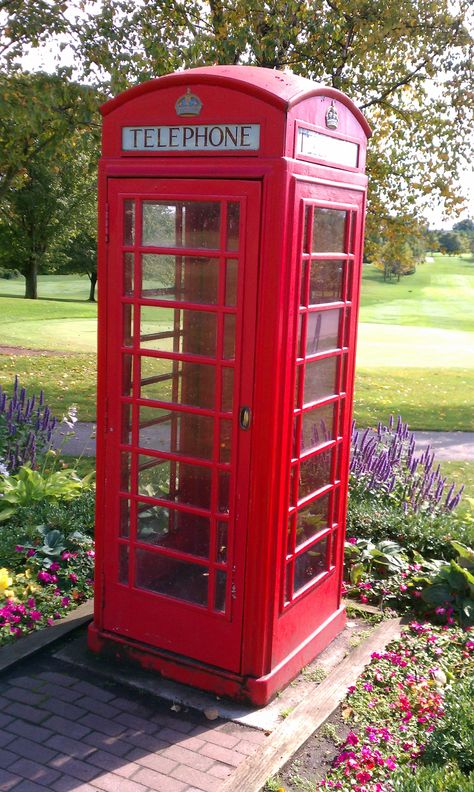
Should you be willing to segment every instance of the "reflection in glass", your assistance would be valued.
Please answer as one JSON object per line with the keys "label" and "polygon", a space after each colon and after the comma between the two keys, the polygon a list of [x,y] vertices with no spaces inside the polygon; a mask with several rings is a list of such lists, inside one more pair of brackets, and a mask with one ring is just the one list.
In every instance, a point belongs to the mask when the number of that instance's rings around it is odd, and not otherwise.
{"label": "reflection in glass", "polygon": [[231,450],[232,428],[232,422],[224,420],[220,422],[219,460],[222,462],[231,462]]}
{"label": "reflection in glass", "polygon": [[311,410],[302,414],[302,420],[301,453],[316,449],[334,438],[334,434],[333,429],[334,425],[335,403],[331,403]]}
{"label": "reflection in glass", "polygon": [[178,256],[152,253],[142,255],[142,273],[141,296],[148,299],[170,300],[212,305],[218,302],[219,258]]}
{"label": "reflection in glass", "polygon": [[221,513],[229,513],[230,484],[230,473],[225,471],[219,471],[218,476],[218,508]]}
{"label": "reflection in glass", "polygon": [[311,549],[296,558],[294,564],[294,591],[296,592],[307,584],[319,575],[327,570],[328,539],[326,538],[315,544]]}
{"label": "reflection in glass", "polygon": [[178,461],[161,459],[142,455],[139,456],[138,487],[138,494],[152,498],[200,507],[209,510],[211,503],[211,467],[193,465]]}
{"label": "reflection in glass", "polygon": [[223,351],[223,359],[233,359],[235,356],[235,337],[236,319],[235,314],[226,314],[224,317],[224,328]]}
{"label": "reflection in glass", "polygon": [[239,234],[240,212],[240,204],[236,202],[232,202],[227,204],[227,250],[238,250],[239,244]]}
{"label": "reflection in glass", "polygon": [[215,400],[215,367],[211,365],[198,364],[181,361],[141,356],[141,398],[199,407],[213,409]]}
{"label": "reflection in glass", "polygon": [[300,545],[321,531],[329,526],[329,501],[330,495],[328,493],[310,504],[298,512],[296,527],[296,546]]}
{"label": "reflection in glass", "polygon": [[209,557],[209,542],[210,528],[209,519],[196,515],[168,508],[164,506],[138,502],[137,507],[137,540],[143,543],[169,548],[201,557]]}
{"label": "reflection in glass", "polygon": [[119,555],[118,566],[118,579],[119,583],[127,585],[129,581],[129,544],[119,544],[118,551]]}
{"label": "reflection in glass", "polygon": [[216,314],[209,312],[145,306],[141,306],[140,333],[141,348],[161,351],[199,355],[209,357],[216,357],[216,335],[217,329]]}
{"label": "reflection in glass", "polygon": [[129,347],[133,345],[133,308],[134,308],[132,304],[124,303],[122,307],[123,309],[123,345]]}
{"label": "reflection in glass", "polygon": [[336,385],[337,357],[329,357],[321,360],[314,361],[306,363],[305,370],[304,392],[303,401],[305,405],[331,396],[336,393]]}
{"label": "reflection in glass", "polygon": [[325,208],[319,208],[315,207],[314,210],[312,247],[314,252],[345,252],[345,233],[346,219],[348,212],[340,210]]}
{"label": "reflection in glass", "polygon": [[227,412],[231,412],[233,407],[233,399],[234,377],[234,369],[229,367],[222,367],[222,411]]}
{"label": "reflection in glass", "polygon": [[339,339],[339,331],[341,310],[337,309],[335,310],[311,312],[307,314],[307,325],[306,356],[324,352],[338,347]]}
{"label": "reflection in glass", "polygon": [[128,538],[130,530],[130,503],[128,499],[121,498],[119,502],[119,536],[123,538]]}
{"label": "reflection in glass", "polygon": [[221,570],[217,570],[215,580],[215,610],[221,612],[225,612],[226,590],[226,586],[227,576],[226,572]]}
{"label": "reflection in glass", "polygon": [[126,492],[130,492],[131,476],[131,472],[132,458],[130,453],[122,453],[120,456],[120,487],[121,491]]}
{"label": "reflection in glass", "polygon": [[122,405],[121,430],[121,443],[125,445],[132,445],[132,405],[128,403]]}
{"label": "reflection in glass", "polygon": [[331,482],[331,474],[332,450],[328,450],[315,455],[301,461],[300,466],[299,499],[301,499],[320,489]]}
{"label": "reflection in glass", "polygon": [[217,561],[225,563],[227,560],[228,530],[228,522],[219,521],[217,524],[217,535],[216,539],[217,545],[217,550],[216,555]]}
{"label": "reflection in glass", "polygon": [[133,359],[132,355],[128,354],[122,354],[122,395],[127,396],[131,396],[133,387]]}
{"label": "reflection in glass", "polygon": [[134,292],[134,254],[130,252],[123,253],[123,292],[125,296],[132,296]]}
{"label": "reflection in glass", "polygon": [[238,261],[235,259],[228,259],[226,263],[226,275],[225,298],[225,304],[229,306],[235,306],[237,302],[238,272]]}
{"label": "reflection in glass", "polygon": [[135,217],[134,210],[135,202],[132,200],[125,200],[124,203],[124,217],[123,215],[124,224],[123,245],[130,246],[134,245],[135,239]]}
{"label": "reflection in glass", "polygon": [[143,206],[143,216],[142,245],[149,246],[175,248],[187,247],[192,248],[219,249],[220,235],[220,204],[216,202],[180,201],[144,201]]}
{"label": "reflection in glass", "polygon": [[310,305],[335,302],[343,300],[343,280],[344,262],[336,260],[311,260],[310,270],[309,301]]}
{"label": "reflection in glass", "polygon": [[308,302],[307,287],[307,279],[308,263],[306,260],[302,262],[301,278],[300,301],[300,306],[307,306]]}
{"label": "reflection in glass", "polygon": [[139,444],[140,448],[170,453],[178,453],[182,455],[206,459],[212,459],[213,451],[214,422],[213,417],[184,413],[170,412],[169,410],[142,406],[139,413]]}
{"label": "reflection in glass", "polygon": [[137,547],[136,552],[136,562],[135,583],[136,587],[200,605],[206,605],[208,598],[208,572],[207,567],[162,556],[158,554]]}

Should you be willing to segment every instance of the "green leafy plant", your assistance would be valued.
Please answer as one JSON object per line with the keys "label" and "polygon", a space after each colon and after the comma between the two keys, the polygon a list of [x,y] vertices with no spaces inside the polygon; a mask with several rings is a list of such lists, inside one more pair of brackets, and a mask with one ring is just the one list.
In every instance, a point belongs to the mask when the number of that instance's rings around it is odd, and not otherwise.
{"label": "green leafy plant", "polygon": [[467,775],[474,772],[474,678],[470,676],[457,682],[446,692],[444,716],[429,738],[423,758],[423,763],[444,766],[454,761],[463,773]]}
{"label": "green leafy plant", "polygon": [[461,625],[465,627],[474,625],[474,551],[458,542],[451,542],[458,555],[457,560],[451,560],[449,564],[441,567],[431,583],[421,593],[423,601],[434,608],[448,608],[454,611],[458,618]]}
{"label": "green leafy plant", "polygon": [[90,476],[80,479],[74,470],[61,470],[49,473],[33,470],[27,465],[21,467],[18,473],[0,480],[0,522],[8,519],[22,506],[28,506],[41,501],[69,500],[77,497],[90,482]]}
{"label": "green leafy plant", "polygon": [[473,792],[474,786],[474,773],[471,773],[467,778],[456,765],[440,767],[432,765],[420,766],[414,771],[409,764],[401,768],[392,779],[393,792]]}
{"label": "green leafy plant", "polygon": [[376,573],[379,577],[383,577],[400,572],[406,568],[408,561],[407,555],[398,544],[390,540],[382,540],[376,544],[370,540],[364,539],[353,542],[346,542],[345,549],[345,555],[349,571],[349,578],[352,584],[356,584],[366,576]]}

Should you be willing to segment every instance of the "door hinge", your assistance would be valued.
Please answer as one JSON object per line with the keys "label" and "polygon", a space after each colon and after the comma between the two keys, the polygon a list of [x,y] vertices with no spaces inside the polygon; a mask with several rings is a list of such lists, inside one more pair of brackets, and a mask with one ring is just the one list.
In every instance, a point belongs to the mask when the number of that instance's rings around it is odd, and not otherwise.
{"label": "door hinge", "polygon": [[108,202],[105,206],[105,242],[108,243],[109,241],[109,206]]}

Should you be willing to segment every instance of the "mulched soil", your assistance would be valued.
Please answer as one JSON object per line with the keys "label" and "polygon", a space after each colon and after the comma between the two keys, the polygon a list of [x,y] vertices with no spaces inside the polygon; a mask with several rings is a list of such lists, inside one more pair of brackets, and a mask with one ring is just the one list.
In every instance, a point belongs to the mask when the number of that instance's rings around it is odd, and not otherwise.
{"label": "mulched soil", "polygon": [[278,778],[285,792],[314,792],[319,789],[319,783],[327,773],[335,757],[340,751],[339,745],[346,739],[350,729],[342,717],[342,706],[340,706],[319,730],[307,740],[278,774]]}

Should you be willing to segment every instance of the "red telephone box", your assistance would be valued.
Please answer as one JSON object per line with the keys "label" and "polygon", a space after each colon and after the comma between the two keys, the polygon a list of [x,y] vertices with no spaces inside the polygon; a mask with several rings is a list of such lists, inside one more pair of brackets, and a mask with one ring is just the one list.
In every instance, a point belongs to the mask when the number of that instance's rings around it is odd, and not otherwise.
{"label": "red telephone box", "polygon": [[97,452],[97,575],[95,620],[89,632],[90,648],[132,658],[170,678],[236,698],[263,704],[333,639],[344,625],[341,584],[357,316],[366,189],[365,152],[370,129],[361,113],[344,94],[289,73],[254,67],[219,66],[176,73],[136,86],[103,105],[103,153],[100,164],[99,370]]}

